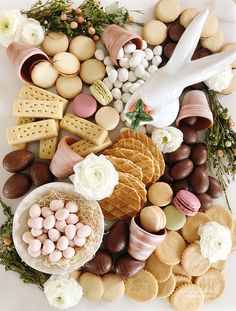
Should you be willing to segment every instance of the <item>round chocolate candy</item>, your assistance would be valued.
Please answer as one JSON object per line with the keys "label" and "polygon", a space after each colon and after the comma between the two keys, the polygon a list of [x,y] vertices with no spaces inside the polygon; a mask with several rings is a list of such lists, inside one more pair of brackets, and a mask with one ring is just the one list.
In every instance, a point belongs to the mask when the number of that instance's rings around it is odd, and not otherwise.
{"label": "round chocolate candy", "polygon": [[204,211],[211,207],[213,205],[213,201],[212,198],[206,193],[202,193],[204,194],[196,194],[196,195],[199,200],[201,204],[201,206],[200,211]]}
{"label": "round chocolate candy", "polygon": [[172,55],[176,46],[176,43],[170,42],[168,43],[164,46],[164,48],[163,53],[166,58],[169,59]]}
{"label": "round chocolate candy", "polygon": [[122,279],[126,279],[134,276],[142,269],[144,268],[145,262],[146,261],[140,261],[133,258],[130,255],[126,254],[124,255],[119,257],[116,262],[115,267],[115,273],[120,275]]}
{"label": "round chocolate candy", "polygon": [[209,185],[209,180],[208,175],[205,170],[200,167],[195,167],[190,177],[190,182],[192,186],[193,192],[197,194],[201,194],[205,193],[208,189]]}
{"label": "round chocolate candy", "polygon": [[188,145],[191,145],[197,143],[198,138],[197,131],[192,127],[186,124],[182,124],[181,122],[181,126],[180,124],[179,128],[183,133],[183,142]]}
{"label": "round chocolate candy", "polygon": [[198,143],[192,146],[191,153],[190,158],[196,166],[197,165],[202,165],[207,161],[208,153],[207,147],[206,144],[202,143]]}
{"label": "round chocolate candy", "polygon": [[93,258],[93,259],[89,261],[84,265],[84,269],[89,272],[100,275],[102,275],[109,272],[111,270],[113,263],[112,257],[107,251],[103,250],[99,250]]}
{"label": "round chocolate candy", "polygon": [[164,174],[160,177],[160,181],[170,184],[172,184],[173,180],[174,180],[171,175],[170,173],[170,169],[171,169],[169,165],[166,165],[165,167]]}
{"label": "round chocolate candy", "polygon": [[168,34],[170,39],[176,42],[178,42],[185,30],[185,29],[181,24],[177,22],[177,23],[172,24],[169,29]]}
{"label": "round chocolate candy", "polygon": [[174,181],[172,185],[171,184],[172,189],[175,194],[179,191],[181,190],[185,190],[190,191],[190,184],[188,180],[186,179],[182,179],[184,180],[178,180]]}
{"label": "round chocolate candy", "polygon": [[35,161],[31,166],[29,170],[30,172],[31,177],[33,181],[33,182],[37,187],[45,184],[54,181],[54,176],[49,169],[49,164],[43,161]]}
{"label": "round chocolate candy", "polygon": [[129,227],[126,221],[122,220],[117,222],[109,229],[109,232],[105,235],[105,239],[104,243],[107,250],[113,254],[116,254],[125,251],[128,245],[129,235]]}
{"label": "round chocolate candy", "polygon": [[24,195],[30,190],[32,183],[32,182],[31,178],[27,175],[23,173],[17,173],[13,175],[4,183],[3,190],[2,190],[4,197],[11,199],[14,199],[19,198]]}
{"label": "round chocolate candy", "polygon": [[173,166],[171,170],[171,176],[176,180],[180,180],[184,179],[188,176],[190,175],[193,170],[194,166],[192,161],[189,159],[185,159],[180,161]]}
{"label": "round chocolate candy", "polygon": [[16,150],[7,154],[3,159],[2,164],[4,168],[8,171],[12,173],[16,173],[24,170],[31,165],[35,158],[34,152],[33,154],[32,152],[25,150]]}
{"label": "round chocolate candy", "polygon": [[175,151],[168,154],[168,157],[170,161],[175,163],[176,162],[189,158],[191,150],[190,147],[184,144],[180,144],[182,145],[176,150]]}
{"label": "round chocolate candy", "polygon": [[209,186],[207,192],[212,198],[217,198],[221,196],[222,194],[222,188],[219,182],[218,181],[218,180],[211,176],[209,176]]}

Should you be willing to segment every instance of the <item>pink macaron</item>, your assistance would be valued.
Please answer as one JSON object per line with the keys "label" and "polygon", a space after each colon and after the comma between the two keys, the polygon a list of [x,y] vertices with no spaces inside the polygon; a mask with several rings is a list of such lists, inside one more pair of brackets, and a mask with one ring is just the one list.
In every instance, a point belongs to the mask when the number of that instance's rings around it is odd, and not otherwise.
{"label": "pink macaron", "polygon": [[86,93],[82,93],[75,97],[75,98],[73,101],[72,106],[74,113],[78,116],[84,118],[88,118],[92,116],[96,112],[97,108],[97,103],[95,99],[92,95]]}
{"label": "pink macaron", "polygon": [[174,199],[173,198],[173,202],[176,208],[181,212],[187,216],[193,216],[197,214],[201,206],[201,204],[198,198],[192,193],[186,190],[180,190],[176,195]]}

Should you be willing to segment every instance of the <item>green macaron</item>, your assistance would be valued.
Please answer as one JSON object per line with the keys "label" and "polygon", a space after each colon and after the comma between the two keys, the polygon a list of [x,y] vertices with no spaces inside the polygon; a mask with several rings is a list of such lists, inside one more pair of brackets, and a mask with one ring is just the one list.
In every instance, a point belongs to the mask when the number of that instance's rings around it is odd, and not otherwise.
{"label": "green macaron", "polygon": [[105,84],[100,80],[97,80],[90,86],[90,90],[92,94],[101,105],[105,106],[109,104],[113,99],[113,95],[112,94]]}
{"label": "green macaron", "polygon": [[174,230],[176,231],[182,228],[184,225],[186,221],[186,216],[177,209],[176,208],[174,205],[169,205],[163,209],[164,212],[166,216],[166,228],[169,230]]}

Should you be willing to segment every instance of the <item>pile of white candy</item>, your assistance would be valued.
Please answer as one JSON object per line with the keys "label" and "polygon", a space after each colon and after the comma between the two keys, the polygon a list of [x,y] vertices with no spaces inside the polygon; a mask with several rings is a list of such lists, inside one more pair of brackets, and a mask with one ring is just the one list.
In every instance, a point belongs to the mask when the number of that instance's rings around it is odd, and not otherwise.
{"label": "pile of white candy", "polygon": [[[119,62],[120,68],[116,68],[110,57],[105,55],[105,52],[101,49],[97,49],[94,56],[99,60],[103,62],[106,67],[107,77],[103,81],[111,92],[115,101],[114,102],[114,107],[120,114],[121,121],[125,121],[126,119],[123,112],[124,106],[135,91],[141,84],[148,80],[151,74],[158,70],[158,67],[162,61],[161,54],[162,56],[162,46],[158,45],[153,50],[147,47],[147,42],[143,40],[143,44],[142,49],[136,49],[136,45],[131,42],[127,43],[119,52],[117,58]],[[140,126],[139,130],[146,132],[146,131],[150,132],[152,127],[147,130],[144,126]],[[130,125],[127,121],[125,126],[130,127]]]}

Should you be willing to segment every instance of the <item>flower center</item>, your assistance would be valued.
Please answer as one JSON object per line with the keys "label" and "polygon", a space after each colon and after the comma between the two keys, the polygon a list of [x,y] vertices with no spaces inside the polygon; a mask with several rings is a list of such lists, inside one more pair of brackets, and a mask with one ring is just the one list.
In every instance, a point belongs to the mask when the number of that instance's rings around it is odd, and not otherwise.
{"label": "flower center", "polygon": [[63,302],[63,301],[62,297],[58,296],[57,298],[56,296],[56,300],[58,304]]}
{"label": "flower center", "polygon": [[163,137],[163,141],[164,145],[166,143],[168,143],[168,137],[166,136]]}
{"label": "flower center", "polygon": [[5,32],[9,29],[10,25],[8,21],[3,21],[0,26],[0,30],[1,32]]}

